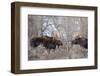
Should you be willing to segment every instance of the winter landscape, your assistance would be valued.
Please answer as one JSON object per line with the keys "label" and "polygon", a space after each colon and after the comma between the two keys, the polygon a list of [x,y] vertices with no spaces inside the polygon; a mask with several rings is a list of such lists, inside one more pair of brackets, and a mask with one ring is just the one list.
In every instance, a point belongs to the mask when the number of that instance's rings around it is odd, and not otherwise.
{"label": "winter landscape", "polygon": [[82,17],[66,16],[55,16],[39,15],[30,15],[29,13],[28,18],[28,60],[45,60],[62,59],[72,59],[87,58],[88,56],[88,18],[86,17]]}

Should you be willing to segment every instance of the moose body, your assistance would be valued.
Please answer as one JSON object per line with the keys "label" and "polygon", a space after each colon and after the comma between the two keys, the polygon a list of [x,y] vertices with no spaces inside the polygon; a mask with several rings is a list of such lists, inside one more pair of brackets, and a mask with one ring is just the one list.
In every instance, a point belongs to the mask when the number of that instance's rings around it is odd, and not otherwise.
{"label": "moose body", "polygon": [[31,39],[30,44],[32,47],[36,47],[40,45],[41,44],[47,49],[56,49],[56,46],[58,46],[58,47],[62,45],[63,45],[61,41],[59,40],[57,40],[52,37],[38,37]]}
{"label": "moose body", "polygon": [[36,47],[40,45],[42,42],[41,38],[34,38],[30,40],[30,44],[32,47]]}
{"label": "moose body", "polygon": [[72,44],[78,44],[83,47],[83,48],[88,49],[88,39],[86,38],[77,38],[74,40],[72,40]]}

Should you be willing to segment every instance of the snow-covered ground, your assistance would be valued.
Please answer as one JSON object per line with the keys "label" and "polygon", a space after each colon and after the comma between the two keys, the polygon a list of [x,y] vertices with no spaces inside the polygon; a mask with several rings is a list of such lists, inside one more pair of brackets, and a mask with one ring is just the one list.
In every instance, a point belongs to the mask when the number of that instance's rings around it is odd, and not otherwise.
{"label": "snow-covered ground", "polygon": [[88,51],[89,50],[85,49],[79,45],[72,45],[69,43],[65,44],[62,45],[64,46],[59,46],[61,47],[54,49],[56,50],[52,49],[51,49],[49,53],[49,50],[48,50],[44,47],[41,45],[35,48],[33,48],[30,50],[29,51],[29,60],[45,60],[58,59],[72,59],[83,58],[87,58],[88,56],[87,57]]}

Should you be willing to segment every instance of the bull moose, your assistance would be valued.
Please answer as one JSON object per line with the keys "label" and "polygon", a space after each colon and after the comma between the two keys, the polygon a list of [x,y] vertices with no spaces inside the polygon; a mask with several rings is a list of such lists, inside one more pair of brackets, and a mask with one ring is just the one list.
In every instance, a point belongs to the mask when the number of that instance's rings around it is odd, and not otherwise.
{"label": "bull moose", "polygon": [[88,49],[88,39],[86,38],[80,37],[82,38],[79,37],[74,40],[72,40],[72,44],[78,44],[83,47],[83,48]]}
{"label": "bull moose", "polygon": [[41,44],[47,49],[56,49],[57,45],[58,47],[64,44],[59,40],[55,39],[52,37],[48,37],[44,36],[46,37],[35,37],[30,40],[30,44],[32,47],[36,47],[40,45]]}

